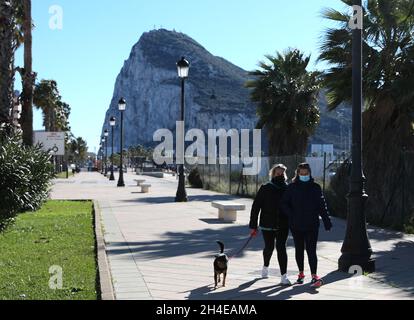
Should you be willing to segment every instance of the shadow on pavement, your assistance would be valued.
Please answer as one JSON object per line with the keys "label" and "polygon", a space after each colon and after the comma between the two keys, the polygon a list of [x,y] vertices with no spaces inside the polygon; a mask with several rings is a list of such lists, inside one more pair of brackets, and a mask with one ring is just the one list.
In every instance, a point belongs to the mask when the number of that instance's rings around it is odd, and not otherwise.
{"label": "shadow on pavement", "polygon": [[[121,255],[127,253],[132,253],[136,259],[145,261],[149,260],[198,254],[202,258],[213,258],[219,249],[216,240],[224,241],[226,254],[230,256],[239,250],[245,243],[249,237],[249,230],[247,226],[239,225],[230,225],[218,230],[209,228],[185,232],[166,232],[158,240],[110,243],[114,248],[108,247],[108,253],[112,255]],[[414,278],[411,274],[414,269],[414,242],[403,240],[397,243],[390,251],[379,251],[375,252],[377,263],[377,273],[373,274],[373,278],[396,286],[414,294]],[[338,244],[338,251],[343,240],[345,229],[338,224],[340,231],[327,233],[321,228],[320,235],[319,253],[323,250],[323,246],[333,242]],[[261,251],[263,247],[263,240],[260,234],[251,241],[246,249],[236,257],[244,257],[248,251]],[[277,299],[288,299],[294,295],[305,292],[305,287],[295,287],[278,293]],[[378,230],[371,230],[370,235],[371,239],[382,240],[396,238],[391,233]],[[327,283],[338,281],[351,276],[347,274],[335,271],[324,277]],[[260,289],[249,293],[253,293],[264,299],[272,293],[261,293]],[[223,223],[216,219],[204,219],[210,225]],[[197,292],[192,293],[193,296],[202,294],[209,287],[199,288]],[[226,293],[212,293],[213,298],[219,298]],[[292,248],[294,244],[290,236],[287,247]],[[294,257],[290,257],[293,264]],[[279,291],[275,289],[273,293]]]}
{"label": "shadow on pavement", "polygon": [[[208,256],[214,256],[218,251],[218,247],[216,240],[222,241],[225,245],[225,252],[229,255],[239,250],[245,243],[249,237],[250,230],[248,226],[229,224],[216,219],[202,219],[207,223],[211,225],[219,224],[228,225],[218,230],[209,228],[185,232],[166,232],[160,238],[149,241],[111,243],[111,245],[120,248],[111,250],[111,254],[124,254],[126,250],[118,247],[126,246],[137,257],[144,259],[156,259],[197,254]],[[251,240],[247,248],[237,256],[242,258],[247,251],[262,251],[264,246],[262,237],[260,234],[255,238]],[[290,236],[286,246],[293,248],[293,241]],[[342,241],[342,238],[334,239],[334,233],[332,233],[330,240],[336,242]],[[322,230],[321,233],[326,233]]]}
{"label": "shadow on pavement", "polygon": [[[136,203],[156,204],[160,204],[175,203],[175,197],[171,197],[154,197],[140,198],[134,199],[122,200],[123,202]],[[140,192],[130,192],[133,194],[143,194]]]}
{"label": "shadow on pavement", "polygon": [[257,278],[242,284],[236,288],[223,291],[220,287],[216,290],[214,290],[213,285],[205,286],[192,290],[190,292],[188,299],[193,300],[222,300],[229,299],[242,300],[246,299],[251,300],[284,300],[289,299],[297,295],[305,293],[314,295],[319,293],[318,291],[309,287],[309,285],[295,285],[287,287],[280,285],[275,285],[250,289],[249,288],[262,278]]}
{"label": "shadow on pavement", "polygon": [[[214,290],[214,285],[212,284],[195,289],[187,292],[190,292],[188,299],[197,300],[201,299],[204,300],[215,300],[234,299],[243,300],[244,298],[258,300],[287,300],[293,298],[297,295],[308,293],[306,294],[316,295],[319,293],[317,289],[310,288],[309,283],[302,285],[293,285],[288,287],[280,285],[276,285],[251,289],[252,290],[246,290],[262,278],[256,278],[256,279],[246,282],[235,288],[223,291],[221,290]],[[325,285],[346,279],[351,278],[352,275],[336,271],[334,271],[323,277]]]}
{"label": "shadow on pavement", "polygon": [[375,252],[376,266],[376,272],[372,277],[391,284],[413,294],[414,299],[414,278],[413,274],[414,266],[414,241],[402,240],[394,245],[391,251],[379,251]]}
{"label": "shadow on pavement", "polygon": [[[238,251],[249,237],[249,229],[247,225],[230,224],[214,218],[198,219],[206,224],[205,229],[193,230],[186,232],[166,232],[158,239],[125,243],[111,243],[115,248],[108,247],[108,253],[112,255],[120,255],[131,252],[137,260],[161,259],[171,257],[184,256],[197,254],[201,257],[213,257],[218,251],[217,239],[225,243],[225,251],[229,256]],[[368,232],[370,239],[378,242],[378,247],[384,241],[393,241],[394,245],[388,250],[374,252],[377,268],[377,272],[371,277],[393,285],[414,294],[414,278],[411,274],[414,269],[414,242],[403,239],[404,234],[379,228],[369,227]],[[222,299],[228,296],[233,297],[237,294],[241,298],[245,295],[259,299],[289,299],[294,296],[306,292],[318,293],[307,286],[294,286],[290,288],[276,287],[249,289],[258,279],[246,283],[237,288],[226,291],[211,291],[211,286],[201,287],[190,291],[190,299]],[[346,228],[346,221],[338,218],[333,218],[334,227],[332,232],[326,232],[321,224],[319,239],[319,254],[333,243],[338,244],[338,255],[340,249],[340,245],[344,240]],[[164,204],[175,203],[175,196],[153,197],[146,197],[119,201],[133,205],[137,203],[152,204]],[[196,194],[189,196],[190,201],[195,202],[229,201],[240,199],[233,196],[222,194]],[[245,257],[247,251],[261,251],[263,247],[263,241],[260,233],[238,257]],[[323,277],[326,283],[336,282],[352,276],[338,271],[334,271]],[[293,242],[290,235],[288,242],[288,248],[293,248]],[[290,257],[290,261],[294,264],[294,257]],[[213,229],[219,224],[220,229]]]}
{"label": "shadow on pavement", "polygon": [[229,225],[233,224],[231,222],[227,222],[219,219],[217,218],[201,218],[203,219],[199,219],[199,220],[204,222],[208,224],[216,224],[225,225]]}
{"label": "shadow on pavement", "polygon": [[[229,201],[237,199],[236,197],[227,195],[188,195],[189,201],[195,202],[199,201],[200,202],[225,201]],[[175,198],[174,196],[171,196],[167,197],[150,197],[133,199],[125,200],[122,201],[126,202],[140,203],[155,204],[160,204],[175,203]],[[140,192],[132,192],[132,194],[135,194]]]}

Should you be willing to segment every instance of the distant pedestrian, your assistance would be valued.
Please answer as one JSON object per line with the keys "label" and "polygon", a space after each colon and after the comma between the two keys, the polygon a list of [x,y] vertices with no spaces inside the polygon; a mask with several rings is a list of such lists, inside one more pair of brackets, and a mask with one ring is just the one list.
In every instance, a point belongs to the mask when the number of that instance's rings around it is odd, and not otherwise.
{"label": "distant pedestrian", "polygon": [[286,244],[289,232],[287,217],[281,213],[280,206],[283,195],[287,187],[287,179],[286,172],[287,168],[282,164],[278,164],[271,169],[269,174],[270,178],[270,182],[261,186],[259,190],[252,206],[249,226],[252,230],[251,234],[256,237],[258,225],[258,218],[260,213],[260,220],[259,227],[262,232],[265,245],[263,252],[264,265],[262,271],[262,277],[268,277],[268,270],[276,242],[276,247],[280,271],[282,276],[281,280],[281,284],[286,285],[291,285],[287,275],[287,267],[288,259],[286,249]]}
{"label": "distant pedestrian", "polygon": [[324,196],[320,185],[314,182],[309,164],[303,163],[297,167],[296,175],[284,194],[282,204],[283,212],[288,216],[289,226],[294,239],[297,265],[299,269],[297,284],[304,284],[304,251],[306,249],[312,277],[311,287],[320,287],[323,283],[317,274],[317,267],[318,261],[316,251],[320,225],[319,216],[322,217],[325,229],[329,232],[332,226]]}

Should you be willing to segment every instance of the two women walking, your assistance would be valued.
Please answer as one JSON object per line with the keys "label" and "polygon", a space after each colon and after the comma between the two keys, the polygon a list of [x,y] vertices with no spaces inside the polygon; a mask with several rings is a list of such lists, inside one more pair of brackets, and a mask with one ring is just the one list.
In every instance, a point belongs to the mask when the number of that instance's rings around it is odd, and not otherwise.
{"label": "two women walking", "polygon": [[286,167],[280,164],[273,167],[270,172],[271,181],[260,188],[252,207],[249,227],[252,229],[252,235],[256,235],[258,226],[258,217],[260,213],[259,227],[262,232],[265,244],[263,252],[264,263],[262,276],[267,278],[270,261],[276,244],[279,265],[282,276],[281,285],[291,285],[287,275],[287,262],[286,245],[289,229],[293,237],[295,246],[295,257],[299,272],[296,284],[303,284],[305,279],[304,268],[304,253],[306,249],[312,278],[311,283],[312,288],[322,286],[322,281],[317,274],[317,255],[316,251],[319,232],[319,217],[321,217],[326,230],[329,231],[332,227],[323,193],[320,186],[313,179],[310,166],[303,162],[297,167],[296,174],[291,183],[287,186]]}

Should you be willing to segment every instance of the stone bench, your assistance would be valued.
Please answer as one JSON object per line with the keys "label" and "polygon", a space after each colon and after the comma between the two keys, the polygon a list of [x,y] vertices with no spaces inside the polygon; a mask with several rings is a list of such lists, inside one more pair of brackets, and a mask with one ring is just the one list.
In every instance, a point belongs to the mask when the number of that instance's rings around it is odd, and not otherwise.
{"label": "stone bench", "polygon": [[134,179],[135,182],[137,182],[137,186],[142,186],[140,185],[146,181],[147,180],[143,179]]}
{"label": "stone bench", "polygon": [[211,203],[213,207],[218,209],[219,210],[218,214],[218,218],[227,222],[233,222],[237,220],[237,211],[245,210],[246,206],[242,204],[234,202],[228,201],[215,201]]}
{"label": "stone bench", "polygon": [[143,183],[139,186],[141,186],[141,192],[144,193],[149,193],[149,190],[151,186],[152,185],[147,183]]}

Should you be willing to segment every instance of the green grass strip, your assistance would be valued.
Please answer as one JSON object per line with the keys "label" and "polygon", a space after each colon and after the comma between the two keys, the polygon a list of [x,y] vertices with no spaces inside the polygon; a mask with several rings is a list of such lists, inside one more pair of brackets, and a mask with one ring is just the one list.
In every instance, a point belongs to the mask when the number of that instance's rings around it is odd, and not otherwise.
{"label": "green grass strip", "polygon": [[[40,210],[34,213],[25,213],[18,216],[15,224],[0,235],[0,300],[95,300],[99,297],[96,291],[97,268],[95,254],[95,241],[93,225],[92,202],[48,201]],[[52,287],[59,286],[59,281],[52,277],[58,273],[50,274],[49,269],[53,266],[62,267],[62,289],[51,289],[49,285],[52,281]]]}

